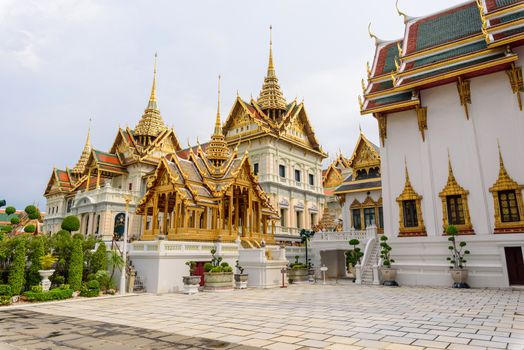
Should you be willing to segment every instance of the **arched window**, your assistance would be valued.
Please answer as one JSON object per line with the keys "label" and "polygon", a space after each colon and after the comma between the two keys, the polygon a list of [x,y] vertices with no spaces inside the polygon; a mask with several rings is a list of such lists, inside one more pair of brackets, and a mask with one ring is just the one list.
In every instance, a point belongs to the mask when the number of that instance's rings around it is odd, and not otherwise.
{"label": "arched window", "polygon": [[113,232],[115,240],[120,240],[124,233],[125,225],[125,213],[120,213],[115,216],[114,225],[114,232]]}

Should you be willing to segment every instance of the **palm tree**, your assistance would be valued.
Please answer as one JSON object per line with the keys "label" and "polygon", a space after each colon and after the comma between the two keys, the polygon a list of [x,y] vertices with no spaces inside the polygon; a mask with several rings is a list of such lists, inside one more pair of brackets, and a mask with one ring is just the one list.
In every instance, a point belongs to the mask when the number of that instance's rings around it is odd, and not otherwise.
{"label": "palm tree", "polygon": [[123,271],[124,263],[123,259],[119,252],[113,249],[110,254],[108,260],[108,264],[111,268],[111,274],[110,278],[112,281],[115,271],[116,268],[121,269],[123,274],[126,271]]}

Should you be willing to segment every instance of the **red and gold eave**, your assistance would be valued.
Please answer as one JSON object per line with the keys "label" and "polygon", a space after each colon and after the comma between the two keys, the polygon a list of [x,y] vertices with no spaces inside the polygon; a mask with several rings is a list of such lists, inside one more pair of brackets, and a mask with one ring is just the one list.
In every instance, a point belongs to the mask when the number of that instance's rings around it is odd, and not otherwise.
{"label": "red and gold eave", "polygon": [[[460,78],[466,79],[508,69],[513,66],[518,57],[512,50],[513,47],[520,46],[524,40],[524,0],[516,0],[505,6],[498,6],[499,0],[476,0],[465,3],[429,16],[418,18],[411,18],[404,15],[406,28],[404,38],[391,41],[382,41],[372,34],[376,44],[375,56],[372,66],[367,68],[367,84],[362,80],[363,98],[359,97],[359,102],[361,114],[383,115],[417,108],[421,106],[419,91],[424,89],[455,82]],[[452,33],[450,38],[434,36],[438,39],[424,41],[423,33],[419,29],[429,22],[446,25],[445,21],[454,17],[460,18],[466,13],[470,19],[463,27],[463,33]]]}

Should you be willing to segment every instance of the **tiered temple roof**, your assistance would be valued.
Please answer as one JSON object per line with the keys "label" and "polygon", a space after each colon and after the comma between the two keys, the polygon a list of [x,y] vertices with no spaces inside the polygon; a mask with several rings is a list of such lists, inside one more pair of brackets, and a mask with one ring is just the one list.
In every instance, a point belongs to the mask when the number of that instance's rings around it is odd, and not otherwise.
{"label": "tiered temple roof", "polygon": [[383,41],[370,33],[376,44],[375,57],[371,68],[368,67],[368,75],[367,84],[363,82],[363,99],[359,99],[362,114],[382,114],[418,108],[420,104],[419,90],[428,88],[497,71],[509,69],[517,59],[517,55],[512,51],[512,47],[520,45],[524,37],[524,0],[475,0],[453,7],[428,16],[414,18],[397,11],[405,20],[405,35],[401,40]]}
{"label": "tiered temple roof", "polygon": [[266,76],[258,99],[252,98],[248,101],[244,100],[238,95],[223,127],[224,134],[229,145],[234,145],[241,141],[247,141],[268,135],[284,140],[317,153],[325,158],[327,154],[322,150],[306,112],[304,102],[299,102],[295,99],[289,102],[285,99],[279,85],[274,66],[272,46],[272,39],[270,39],[269,61]]}

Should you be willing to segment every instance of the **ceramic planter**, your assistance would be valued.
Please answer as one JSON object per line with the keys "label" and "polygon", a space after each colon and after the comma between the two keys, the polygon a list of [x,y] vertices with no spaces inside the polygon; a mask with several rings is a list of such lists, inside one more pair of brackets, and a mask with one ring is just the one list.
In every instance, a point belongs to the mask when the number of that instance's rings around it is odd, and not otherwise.
{"label": "ceramic planter", "polygon": [[308,281],[308,269],[303,268],[297,269],[291,268],[287,270],[287,275],[289,283],[303,283]]}
{"label": "ceramic planter", "polygon": [[235,288],[238,289],[245,289],[247,288],[248,278],[248,274],[236,274],[234,275],[235,283]]}
{"label": "ceramic planter", "polygon": [[397,270],[393,268],[383,267],[380,270],[383,282],[382,284],[386,286],[398,286],[398,283],[395,281],[397,273]]}
{"label": "ceramic planter", "polygon": [[468,276],[468,270],[466,269],[462,269],[459,268],[455,269],[450,269],[450,273],[452,278],[454,282],[452,286],[454,288],[470,288],[468,284],[466,283]]}
{"label": "ceramic planter", "polygon": [[226,290],[233,289],[233,272],[204,272],[204,290],[209,291],[213,291]]}
{"label": "ceramic planter", "polygon": [[43,292],[44,291],[49,291],[51,284],[51,280],[50,282],[49,277],[53,274],[55,270],[53,269],[49,269],[51,270],[40,270],[38,271],[42,279],[41,284]]}
{"label": "ceramic planter", "polygon": [[201,279],[201,276],[183,276],[184,289],[184,293],[187,294],[193,294],[198,293],[198,290]]}

